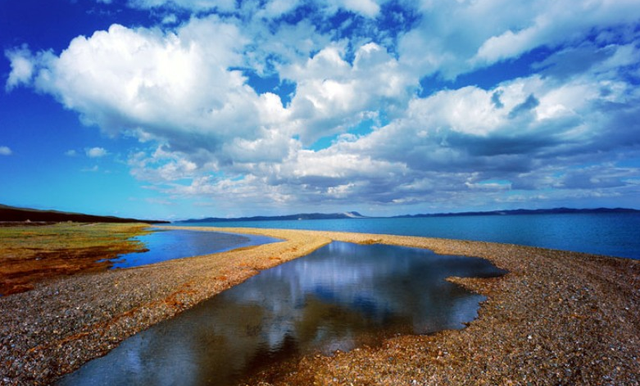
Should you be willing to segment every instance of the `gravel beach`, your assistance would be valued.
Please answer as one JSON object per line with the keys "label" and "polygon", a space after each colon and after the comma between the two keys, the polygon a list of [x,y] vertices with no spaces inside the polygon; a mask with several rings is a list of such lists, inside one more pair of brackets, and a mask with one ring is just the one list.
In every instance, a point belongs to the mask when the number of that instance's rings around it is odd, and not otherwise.
{"label": "gravel beach", "polygon": [[169,318],[265,269],[308,254],[334,240],[361,243],[379,243],[432,249],[437,253],[483,257],[509,272],[505,277],[490,279],[448,279],[488,297],[479,311],[479,317],[463,330],[445,331],[425,336],[397,336],[376,347],[364,347],[330,356],[314,355],[281,363],[247,380],[245,384],[302,385],[444,385],[448,384],[499,385],[636,385],[640,384],[640,261],[501,244],[414,237],[312,231],[236,228],[197,228],[218,231],[263,235],[279,238],[282,242],[209,255],[170,261],[136,268],[83,274],[38,283],[33,290],[0,298],[0,385],[49,384],[59,377],[78,368],[88,360],[103,355],[124,339],[162,320]]}

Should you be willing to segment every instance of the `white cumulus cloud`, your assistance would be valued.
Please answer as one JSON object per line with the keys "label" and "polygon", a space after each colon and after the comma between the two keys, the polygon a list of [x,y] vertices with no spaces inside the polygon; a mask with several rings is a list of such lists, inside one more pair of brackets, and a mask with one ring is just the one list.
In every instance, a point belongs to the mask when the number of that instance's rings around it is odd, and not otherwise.
{"label": "white cumulus cloud", "polygon": [[[103,148],[99,147],[95,147],[91,148],[87,148],[85,152],[88,157],[93,158],[100,158],[105,156],[109,153]],[[71,156],[73,154],[67,153]]]}
{"label": "white cumulus cloud", "polygon": [[79,112],[84,123],[98,126],[104,131],[113,135],[123,132],[132,132],[142,140],[156,140],[168,144],[173,150],[194,153],[196,149],[213,154],[232,138],[256,139],[260,133],[261,119],[270,122],[277,121],[282,108],[276,95],[261,97],[245,84],[245,79],[240,71],[228,69],[243,63],[239,51],[247,41],[235,25],[219,21],[215,16],[200,20],[194,20],[176,33],[166,33],[153,29],[131,29],[115,24],[107,31],[98,31],[88,38],[78,36],[58,57],[51,59],[47,66],[36,74],[35,82],[37,89],[52,94],[68,108]]}
{"label": "white cumulus cloud", "polygon": [[17,86],[23,84],[30,84],[34,71],[34,60],[27,46],[23,46],[20,48],[5,51],[5,56],[9,59],[11,67],[11,71],[7,80],[5,88],[8,92]]}
{"label": "white cumulus cloud", "polygon": [[337,45],[330,46],[322,50],[304,63],[294,65],[283,69],[282,76],[297,83],[296,94],[289,109],[294,124],[298,124],[297,133],[301,135],[303,142],[309,144],[320,137],[343,132],[375,114],[381,109],[393,110],[397,106],[403,106],[409,99],[416,87],[417,79],[413,77],[382,47],[374,43],[369,43],[357,48],[352,65],[344,59],[344,47]]}
{"label": "white cumulus cloud", "polygon": [[438,74],[447,79],[453,79],[461,74],[505,60],[517,58],[523,54],[539,47],[556,47],[582,40],[591,33],[634,23],[640,18],[640,8],[635,0],[612,1],[604,0],[585,1],[577,0],[559,2],[550,0],[526,1],[487,0],[483,1],[452,1],[438,2],[426,1],[421,4],[422,17],[419,26],[402,37],[399,46],[402,61],[422,75]]}
{"label": "white cumulus cloud", "polygon": [[[637,159],[640,152],[639,36],[634,25],[640,18],[637,1],[548,1],[515,2],[507,0],[394,2],[367,0],[328,0],[312,3],[299,0],[247,1],[129,0],[130,7],[167,11],[169,16],[194,11],[189,19],[167,18],[169,24],[146,28],[118,25],[73,39],[62,52],[32,52],[24,46],[4,52],[12,65],[5,89],[27,86],[55,97],[65,108],[77,112],[86,125],[95,125],[111,136],[135,136],[141,144],[127,156],[132,175],[172,197],[186,196],[204,201],[212,197],[237,204],[248,210],[271,204],[284,207],[320,202],[338,206],[356,202],[375,206],[425,204],[451,207],[559,196],[539,193],[548,189],[585,192],[590,186],[604,195],[635,190],[633,176],[637,169],[617,165],[613,160]],[[493,85],[481,87],[473,81],[445,82],[512,60],[539,48],[544,48],[538,63],[518,64],[519,78],[501,72]],[[389,8],[410,8],[395,15],[403,31],[386,31]],[[428,93],[422,91],[437,80],[451,86]],[[105,148],[85,149],[89,158],[107,155]],[[273,22],[304,7],[292,21]]]}

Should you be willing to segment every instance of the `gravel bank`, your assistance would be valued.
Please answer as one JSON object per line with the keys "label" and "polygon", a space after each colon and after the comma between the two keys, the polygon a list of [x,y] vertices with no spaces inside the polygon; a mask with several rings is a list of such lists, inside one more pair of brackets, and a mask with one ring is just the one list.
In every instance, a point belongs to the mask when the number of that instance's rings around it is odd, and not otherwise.
{"label": "gravel bank", "polygon": [[295,359],[257,375],[248,384],[301,385],[360,384],[539,384],[636,385],[640,382],[637,368],[640,349],[640,261],[629,260],[500,244],[408,237],[330,232],[234,228],[211,228],[211,230],[265,235],[286,240],[278,243],[211,255],[171,261],[144,267],[82,275],[39,284],[31,291],[0,298],[0,384],[47,384],[91,359],[103,355],[127,337],[188,308],[203,300],[245,280],[259,271],[307,254],[333,240],[363,243],[380,243],[428,248],[440,253],[484,257],[511,273],[499,279],[450,279],[488,297],[480,311],[480,317],[464,330],[442,332],[428,336],[402,336],[388,340],[380,347],[365,347],[330,357],[316,356]]}

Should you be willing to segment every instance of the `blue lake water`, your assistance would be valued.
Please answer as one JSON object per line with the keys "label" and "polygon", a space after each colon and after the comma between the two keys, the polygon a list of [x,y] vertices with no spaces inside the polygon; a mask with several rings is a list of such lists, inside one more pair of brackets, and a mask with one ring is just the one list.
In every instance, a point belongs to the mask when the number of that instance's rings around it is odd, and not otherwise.
{"label": "blue lake water", "polygon": [[265,271],[173,318],[160,323],[128,339],[104,357],[93,360],[60,381],[62,385],[233,385],[243,377],[280,360],[316,352],[331,353],[338,349],[345,351],[363,344],[375,345],[382,339],[398,334],[423,334],[445,329],[461,329],[466,322],[476,319],[480,301],[486,298],[446,281],[449,276],[474,277],[493,277],[505,273],[482,259],[457,256],[441,256],[427,250],[384,245],[362,245],[334,242],[305,257],[291,261]]}
{"label": "blue lake water", "polygon": [[603,214],[555,214],[464,216],[413,218],[380,218],[325,220],[276,221],[227,222],[213,223],[184,223],[179,225],[196,226],[215,226],[302,229],[339,231],[431,237],[507,243],[606,255],[613,256],[640,259],[640,214],[629,214],[601,213]]}
{"label": "blue lake water", "polygon": [[120,256],[113,260],[112,268],[128,268],[156,263],[167,260],[203,255],[227,251],[233,249],[281,241],[277,239],[264,236],[250,235],[242,235],[218,232],[174,230],[156,230],[149,234],[132,238],[144,243],[148,251],[126,254]]}

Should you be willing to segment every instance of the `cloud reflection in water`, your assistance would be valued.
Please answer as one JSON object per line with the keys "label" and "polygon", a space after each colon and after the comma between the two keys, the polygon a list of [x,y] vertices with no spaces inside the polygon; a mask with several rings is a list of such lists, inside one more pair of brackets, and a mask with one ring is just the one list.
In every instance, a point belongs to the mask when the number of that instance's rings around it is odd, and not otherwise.
{"label": "cloud reflection in water", "polygon": [[478,303],[485,298],[444,280],[448,276],[492,277],[503,273],[484,259],[437,255],[427,250],[381,245],[362,245],[334,242],[308,256],[270,269],[172,319],[161,323],[132,337],[105,357],[93,361],[63,380],[62,384],[140,385],[145,384],[219,385],[232,384],[246,374],[283,358],[320,351],[326,353],[338,350],[348,350],[362,344],[374,344],[383,338],[396,334],[428,333],[444,329],[457,329],[477,316]]}

